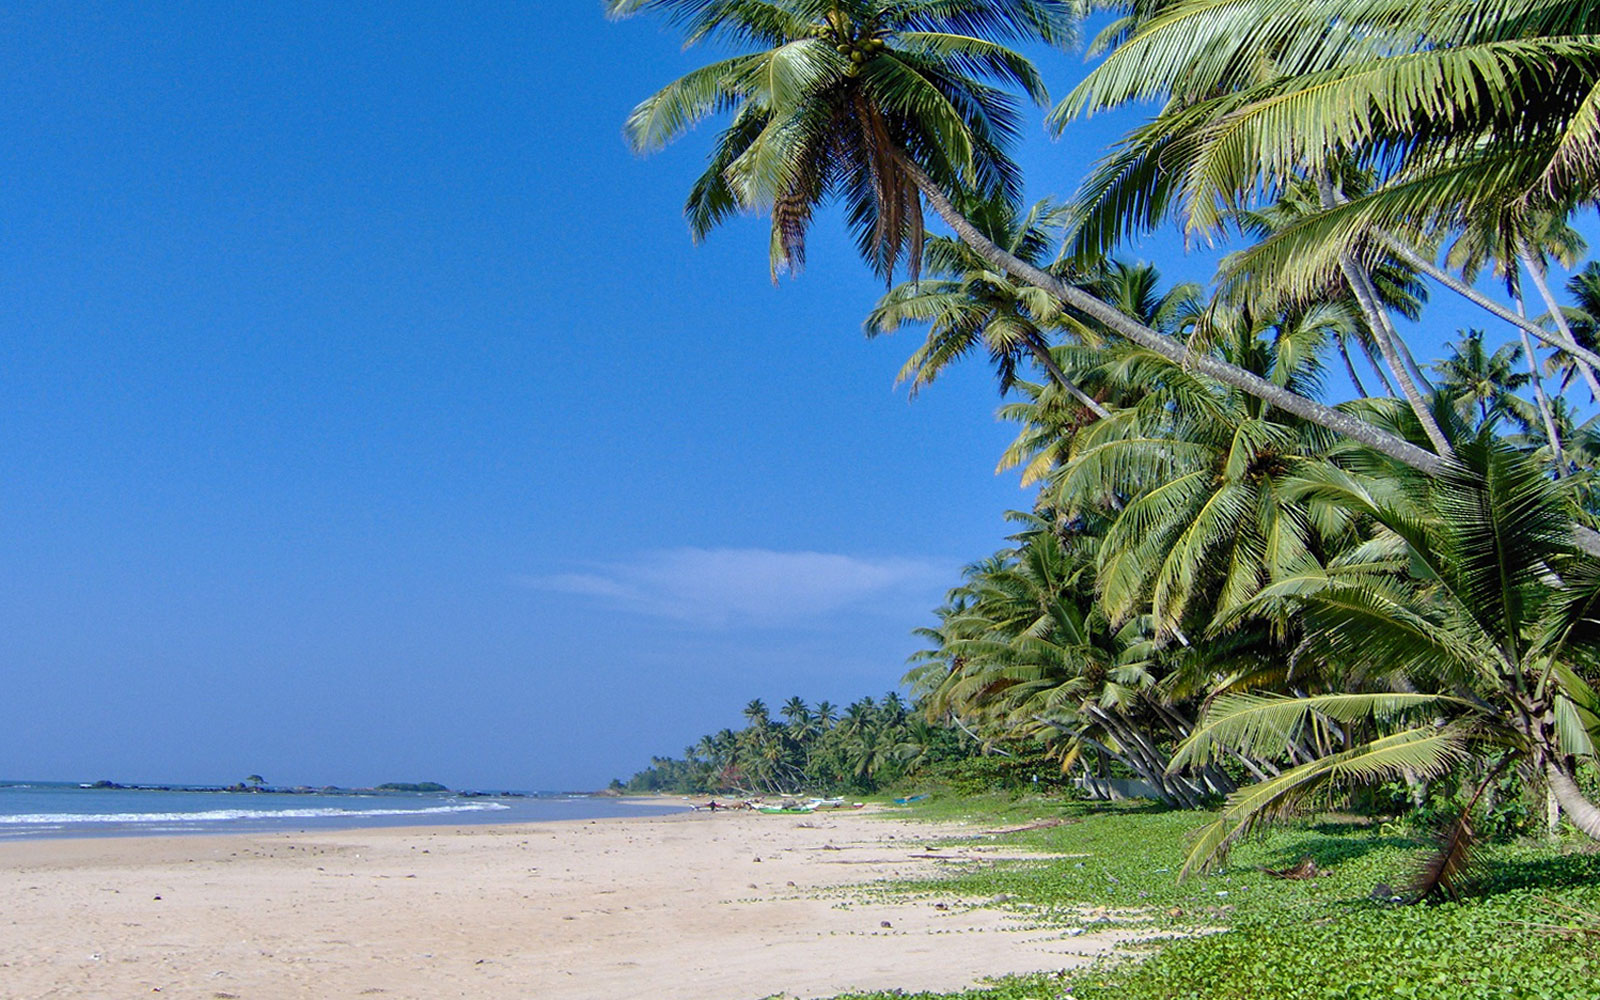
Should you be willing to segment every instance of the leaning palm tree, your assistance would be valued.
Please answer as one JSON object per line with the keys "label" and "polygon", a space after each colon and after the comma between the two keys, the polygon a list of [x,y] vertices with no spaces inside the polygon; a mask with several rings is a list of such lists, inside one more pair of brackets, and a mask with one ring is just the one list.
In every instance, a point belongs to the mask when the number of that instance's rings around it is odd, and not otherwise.
{"label": "leaning palm tree", "polygon": [[[928,324],[927,340],[909,357],[897,380],[910,383],[912,393],[933,382],[949,364],[981,347],[991,358],[1003,394],[1016,383],[1019,365],[1029,358],[1048,374],[1054,383],[1099,419],[1110,415],[1101,402],[1089,395],[1060,366],[1045,331],[1052,324],[1070,323],[1057,300],[1042,290],[1016,281],[1010,274],[995,270],[963,243],[948,237],[930,237],[924,252],[927,275],[889,289],[864,323],[868,338],[891,333],[908,324]],[[1007,203],[992,200],[969,214],[991,239],[1019,258],[1043,266],[1066,225],[1066,211],[1046,200],[1037,203],[1021,218]]]}
{"label": "leaning palm tree", "polygon": [[1307,633],[1302,659],[1323,661],[1387,685],[1387,690],[1344,691],[1301,697],[1272,694],[1233,694],[1218,698],[1174,759],[1175,766],[1210,759],[1225,746],[1244,753],[1268,751],[1293,734],[1338,729],[1367,738],[1236,793],[1194,844],[1185,871],[1212,864],[1248,831],[1317,801],[1330,785],[1436,776],[1480,755],[1506,751],[1546,785],[1579,831],[1600,840],[1600,807],[1588,800],[1573,778],[1572,756],[1593,757],[1600,734],[1600,701],[1591,685],[1600,674],[1600,566],[1580,556],[1570,539],[1571,499],[1533,460],[1484,434],[1458,447],[1462,470],[1429,483],[1366,479],[1331,469],[1304,488],[1359,512],[1379,526],[1373,538],[1327,568],[1280,580],[1256,597],[1255,608],[1298,611]]}
{"label": "leaning palm tree", "polygon": [[691,42],[712,38],[759,50],[697,69],[643,102],[628,120],[627,135],[640,151],[659,148],[714,112],[731,116],[688,200],[690,227],[700,235],[739,211],[769,210],[773,220],[771,254],[775,272],[803,261],[804,239],[818,205],[839,197],[862,252],[878,271],[889,273],[903,256],[913,274],[919,271],[924,200],[989,265],[1050,294],[1138,345],[1434,475],[1448,469],[1446,460],[1398,436],[1207,354],[1200,353],[996,244],[956,207],[959,202],[1017,194],[1020,179],[1004,147],[1016,130],[1015,102],[1001,87],[1015,87],[1037,102],[1044,98],[1044,87],[1031,63],[1000,43],[1012,41],[1064,42],[1076,5],[1058,0],[607,0],[615,17],[655,10],[683,26]]}

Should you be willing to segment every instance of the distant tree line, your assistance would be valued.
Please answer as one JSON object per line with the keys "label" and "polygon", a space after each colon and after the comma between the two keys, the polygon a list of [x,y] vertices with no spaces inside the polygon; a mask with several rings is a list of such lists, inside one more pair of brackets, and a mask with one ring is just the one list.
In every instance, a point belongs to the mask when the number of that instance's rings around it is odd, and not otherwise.
{"label": "distant tree line", "polygon": [[987,745],[951,726],[929,720],[922,706],[912,706],[892,691],[880,698],[865,697],[841,709],[825,700],[812,705],[796,695],[783,703],[775,720],[762,699],[751,700],[742,711],[747,725],[738,731],[728,728],[703,736],[679,758],[655,757],[648,768],[612,785],[614,789],[640,793],[791,795],[808,794],[868,794],[922,777],[947,782],[973,779],[987,761],[994,772],[976,780],[979,785],[1016,783],[1009,771],[1028,770],[1027,781],[1042,768],[1052,780],[1060,769],[1036,756]]}

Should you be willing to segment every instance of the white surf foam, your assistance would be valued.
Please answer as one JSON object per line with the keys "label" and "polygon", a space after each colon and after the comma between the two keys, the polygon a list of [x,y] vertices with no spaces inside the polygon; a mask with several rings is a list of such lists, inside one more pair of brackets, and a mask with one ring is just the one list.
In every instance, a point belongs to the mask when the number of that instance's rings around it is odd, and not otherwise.
{"label": "white surf foam", "polygon": [[332,808],[317,808],[266,810],[229,809],[188,812],[75,814],[71,813],[49,813],[0,815],[0,825],[102,824],[199,823],[210,823],[259,819],[308,819],[323,818],[421,815],[505,810],[512,808],[504,803],[479,802],[406,809],[401,808],[354,809]]}

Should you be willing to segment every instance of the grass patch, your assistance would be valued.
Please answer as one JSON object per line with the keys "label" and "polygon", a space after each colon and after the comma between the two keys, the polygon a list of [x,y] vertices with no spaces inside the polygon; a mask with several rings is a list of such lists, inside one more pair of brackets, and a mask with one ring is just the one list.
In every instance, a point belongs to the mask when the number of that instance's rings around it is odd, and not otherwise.
{"label": "grass patch", "polygon": [[[881,890],[898,895],[997,899],[1044,922],[1093,930],[1096,924],[1136,920],[1157,935],[1173,934],[1141,962],[1124,958],[1069,975],[1002,980],[991,988],[951,995],[978,1000],[1364,1000],[1418,997],[1436,1000],[1592,1000],[1600,995],[1600,933],[1600,892],[1600,855],[1573,845],[1522,843],[1488,846],[1481,855],[1487,873],[1480,894],[1458,902],[1406,907],[1372,899],[1375,886],[1403,886],[1428,849],[1423,843],[1352,822],[1315,822],[1281,828],[1236,850],[1225,870],[1178,883],[1187,834],[1210,819],[1207,815],[1134,806],[1105,809],[1072,801],[996,798],[935,800],[897,814],[932,820],[964,819],[990,829],[1050,819],[1070,820],[1060,825],[983,839],[1070,856],[959,867],[936,879],[890,884]],[[1285,881],[1266,876],[1260,868],[1287,868],[1308,854],[1326,874],[1309,881]],[[850,994],[851,1000],[879,1000],[904,993]]]}

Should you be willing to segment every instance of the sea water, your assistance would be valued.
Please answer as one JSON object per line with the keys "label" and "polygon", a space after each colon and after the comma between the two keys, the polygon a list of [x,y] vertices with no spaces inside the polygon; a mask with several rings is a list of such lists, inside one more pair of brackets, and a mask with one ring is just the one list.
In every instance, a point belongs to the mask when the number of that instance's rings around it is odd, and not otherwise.
{"label": "sea water", "polygon": [[608,818],[658,814],[674,806],[619,798],[557,793],[482,794],[351,791],[321,792],[225,791],[214,789],[87,788],[73,783],[0,781],[0,841],[33,838],[97,836],[136,836],[343,829],[383,826],[451,825]]}

